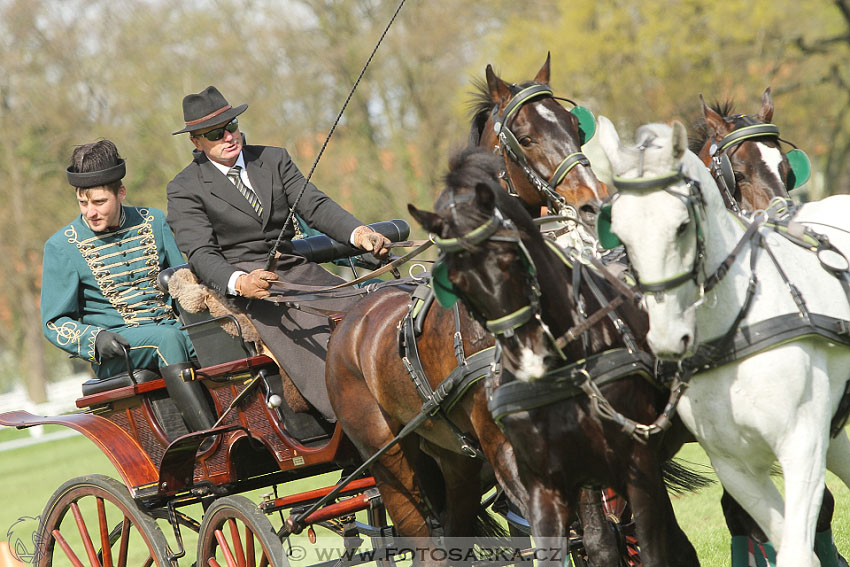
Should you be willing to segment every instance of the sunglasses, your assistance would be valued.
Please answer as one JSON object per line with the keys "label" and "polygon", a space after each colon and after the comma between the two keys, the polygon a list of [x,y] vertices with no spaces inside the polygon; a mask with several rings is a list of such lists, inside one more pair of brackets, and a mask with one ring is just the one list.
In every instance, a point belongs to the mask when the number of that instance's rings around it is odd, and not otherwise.
{"label": "sunglasses", "polygon": [[219,127],[202,134],[197,134],[196,137],[202,137],[207,139],[210,141],[217,141],[223,138],[225,131],[232,133],[238,129],[238,121],[235,117],[233,120],[224,126]]}

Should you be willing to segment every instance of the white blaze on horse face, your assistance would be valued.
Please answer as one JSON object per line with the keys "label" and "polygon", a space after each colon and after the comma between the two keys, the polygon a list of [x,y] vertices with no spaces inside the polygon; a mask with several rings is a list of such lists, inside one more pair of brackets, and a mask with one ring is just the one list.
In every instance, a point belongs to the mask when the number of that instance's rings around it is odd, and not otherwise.
{"label": "white blaze on horse face", "polygon": [[[692,270],[696,251],[696,220],[689,218],[688,209],[681,200],[663,191],[641,194],[622,193],[612,204],[612,230],[626,246],[629,260],[644,285],[668,281]],[[654,353],[661,358],[677,359],[692,353],[695,346],[696,323],[695,306],[698,291],[695,282],[689,281],[670,289],[656,294],[645,293],[643,307],[649,315],[650,325],[647,340]]]}
{"label": "white blaze on horse face", "polygon": [[555,124],[559,124],[559,120],[555,114],[552,110],[542,105],[538,104],[533,106],[533,107],[540,117],[549,122]]}
{"label": "white blaze on horse face", "polygon": [[756,146],[760,153],[762,160],[766,166],[775,176],[777,181],[780,186],[784,186],[779,169],[783,159],[783,155],[779,148],[771,147],[763,143],[757,143]]}

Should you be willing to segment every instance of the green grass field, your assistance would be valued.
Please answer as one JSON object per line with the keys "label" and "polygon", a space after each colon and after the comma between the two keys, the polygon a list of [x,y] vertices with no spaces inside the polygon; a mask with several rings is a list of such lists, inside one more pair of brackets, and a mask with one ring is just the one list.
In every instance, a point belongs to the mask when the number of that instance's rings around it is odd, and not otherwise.
{"label": "green grass field", "polygon": [[[7,539],[6,532],[18,523],[21,517],[38,517],[46,502],[55,489],[68,479],[89,473],[102,473],[117,478],[116,472],[108,461],[91,442],[81,436],[0,452],[0,530],[0,541]],[[697,493],[674,497],[674,506],[679,522],[697,549],[702,565],[713,567],[729,566],[729,538],[719,505],[721,490],[718,484]],[[837,547],[845,556],[850,555],[850,491],[831,474],[827,480],[836,497],[836,510],[833,526]],[[333,484],[338,478],[338,472],[280,486],[281,495]],[[679,455],[683,460],[707,467],[706,456],[696,444],[686,446]],[[187,558],[180,561],[181,566],[190,567],[193,561],[195,541],[190,530],[184,530]],[[19,436],[18,432],[0,429],[0,441]],[[260,501],[260,493],[270,491],[265,489],[247,495],[254,501]],[[197,518],[197,511],[189,508],[187,512]],[[167,524],[160,522],[161,529],[166,532]],[[172,543],[173,539],[168,533],[168,540]]]}

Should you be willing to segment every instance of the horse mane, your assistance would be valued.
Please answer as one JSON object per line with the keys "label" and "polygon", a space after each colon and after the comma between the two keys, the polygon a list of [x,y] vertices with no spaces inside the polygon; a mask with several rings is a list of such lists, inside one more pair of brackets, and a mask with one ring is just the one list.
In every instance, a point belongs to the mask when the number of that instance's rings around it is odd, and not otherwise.
{"label": "horse mane", "polygon": [[[710,133],[707,124],[706,125],[704,114],[700,113],[699,117],[692,122],[689,131],[689,149],[698,155]],[[727,118],[733,116],[735,108],[734,103],[730,98],[722,102],[716,101],[708,106],[722,117]]]}
{"label": "horse mane", "polygon": [[[471,94],[471,99],[469,103],[469,110],[471,117],[471,128],[468,143],[469,146],[476,146],[479,144],[484,127],[489,118],[496,103],[492,98],[489,88],[485,80],[479,77],[472,78],[472,85],[475,90]],[[514,94],[523,88],[535,84],[534,81],[528,81],[519,85],[513,84],[510,85],[511,92]]]}
{"label": "horse mane", "polygon": [[513,220],[519,227],[533,235],[539,236],[539,231],[534,224],[530,215],[522,205],[519,199],[511,195],[500,186],[499,177],[503,167],[503,162],[498,156],[479,147],[468,147],[455,152],[449,159],[449,170],[444,179],[446,190],[438,201],[437,208],[441,206],[443,199],[450,197],[455,198],[458,194],[472,190],[479,184],[485,184],[491,188],[495,197],[497,208]]}

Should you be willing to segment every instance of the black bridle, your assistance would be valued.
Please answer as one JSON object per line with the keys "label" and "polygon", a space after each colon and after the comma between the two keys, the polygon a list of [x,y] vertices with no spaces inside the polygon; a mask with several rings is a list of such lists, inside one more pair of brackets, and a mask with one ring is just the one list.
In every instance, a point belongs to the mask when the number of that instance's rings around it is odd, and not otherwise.
{"label": "black bridle", "polygon": [[[443,256],[472,248],[489,241],[512,243],[517,249],[525,267],[525,274],[528,280],[527,304],[520,308],[497,318],[482,321],[486,329],[496,337],[512,338],[517,329],[534,319],[538,322],[555,345],[555,340],[540,315],[540,304],[541,290],[537,276],[537,268],[529,251],[522,241],[519,231],[514,223],[503,215],[498,208],[494,208],[493,215],[480,225],[463,235],[452,238],[430,237]],[[455,200],[446,205],[454,210]],[[556,347],[561,357],[564,357],[563,353]],[[499,235],[499,230],[508,233]],[[471,309],[471,313],[477,313],[476,309]]]}
{"label": "black bridle", "polygon": [[[737,184],[729,155],[730,151],[734,151],[740,144],[753,138],[770,137],[780,141],[785,141],[780,138],[778,126],[768,123],[761,123],[757,124],[748,124],[736,128],[719,141],[713,140],[709,148],[710,162],[709,168],[721,191],[727,208],[736,212],[740,212],[740,207],[734,195]],[[739,115],[734,118],[753,120],[745,115]]]}
{"label": "black bridle", "polygon": [[[546,97],[573,102],[566,99],[554,96],[554,92],[548,85],[537,83],[521,89],[516,92],[500,114],[498,104],[493,107],[492,114],[493,127],[500,143],[494,148],[494,152],[503,154],[502,156],[515,162],[524,172],[529,181],[546,200],[547,204],[556,214],[560,214],[563,209],[569,206],[564,199],[555,189],[572,169],[579,165],[590,167],[590,160],[580,151],[569,154],[561,161],[548,181],[543,179],[529,164],[521,145],[511,130],[509,124],[523,105],[538,98]],[[504,179],[512,195],[518,194],[509,176],[505,172]]]}

